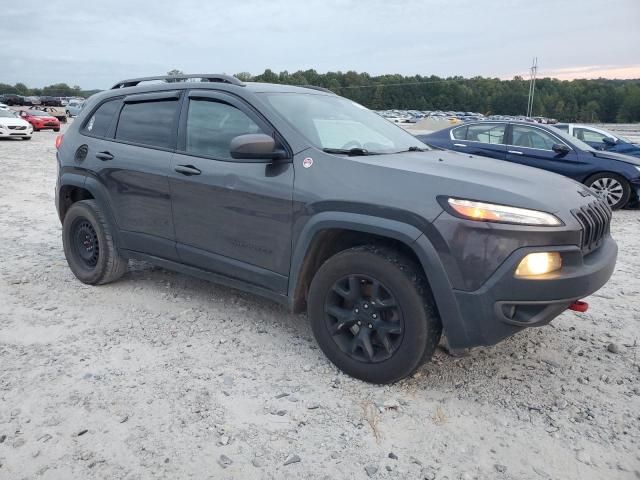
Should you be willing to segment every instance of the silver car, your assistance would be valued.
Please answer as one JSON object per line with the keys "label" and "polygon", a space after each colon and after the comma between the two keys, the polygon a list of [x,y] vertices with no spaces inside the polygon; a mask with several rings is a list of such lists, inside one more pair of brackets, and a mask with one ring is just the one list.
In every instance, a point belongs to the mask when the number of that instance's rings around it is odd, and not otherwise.
{"label": "silver car", "polygon": [[65,107],[65,112],[68,118],[69,117],[73,117],[77,116],[82,109],[82,108],[84,104],[84,100],[75,100],[71,99]]}

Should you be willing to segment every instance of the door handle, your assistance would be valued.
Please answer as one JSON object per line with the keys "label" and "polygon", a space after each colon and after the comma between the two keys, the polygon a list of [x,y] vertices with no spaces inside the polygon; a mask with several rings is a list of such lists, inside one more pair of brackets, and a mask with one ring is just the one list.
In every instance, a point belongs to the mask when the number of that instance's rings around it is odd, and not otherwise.
{"label": "door handle", "polygon": [[177,172],[188,176],[201,174],[201,170],[191,165],[177,165],[173,170]]}
{"label": "door handle", "polygon": [[106,151],[102,152],[98,152],[95,157],[101,160],[104,161],[112,160],[114,157],[110,152]]}
{"label": "door handle", "polygon": [[465,144],[455,143],[452,145],[459,147],[466,147],[466,145]]}
{"label": "door handle", "polygon": [[508,153],[513,154],[519,155],[523,155],[523,152],[519,151],[512,150],[508,150]]}

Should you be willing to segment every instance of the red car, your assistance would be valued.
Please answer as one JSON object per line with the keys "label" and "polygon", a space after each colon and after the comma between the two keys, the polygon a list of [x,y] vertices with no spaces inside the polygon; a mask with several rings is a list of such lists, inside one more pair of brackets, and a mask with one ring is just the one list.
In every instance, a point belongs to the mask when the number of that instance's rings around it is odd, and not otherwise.
{"label": "red car", "polygon": [[22,110],[20,113],[20,117],[30,123],[33,127],[34,131],[37,131],[45,129],[52,129],[56,132],[60,131],[60,123],[58,119],[54,117],[49,113],[37,110]]}

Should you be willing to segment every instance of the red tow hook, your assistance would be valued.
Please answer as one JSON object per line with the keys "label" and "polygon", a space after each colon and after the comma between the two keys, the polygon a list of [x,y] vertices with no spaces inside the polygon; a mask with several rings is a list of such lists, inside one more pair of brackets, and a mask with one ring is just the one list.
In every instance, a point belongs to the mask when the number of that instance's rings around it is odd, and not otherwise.
{"label": "red tow hook", "polygon": [[574,302],[567,308],[570,310],[582,313],[587,312],[589,305],[588,303],[580,300],[578,300]]}

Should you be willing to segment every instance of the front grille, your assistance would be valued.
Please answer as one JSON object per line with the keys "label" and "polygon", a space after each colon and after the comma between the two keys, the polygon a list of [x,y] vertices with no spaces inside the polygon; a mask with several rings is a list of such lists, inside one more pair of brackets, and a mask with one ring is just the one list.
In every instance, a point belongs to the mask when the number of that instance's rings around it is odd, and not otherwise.
{"label": "front grille", "polygon": [[25,130],[26,128],[26,126],[10,126],[7,128],[14,130]]}
{"label": "front grille", "polygon": [[586,254],[591,252],[600,247],[605,236],[609,233],[612,214],[611,210],[606,201],[600,199],[578,209],[572,210],[572,213],[582,227],[582,231],[581,250]]}

